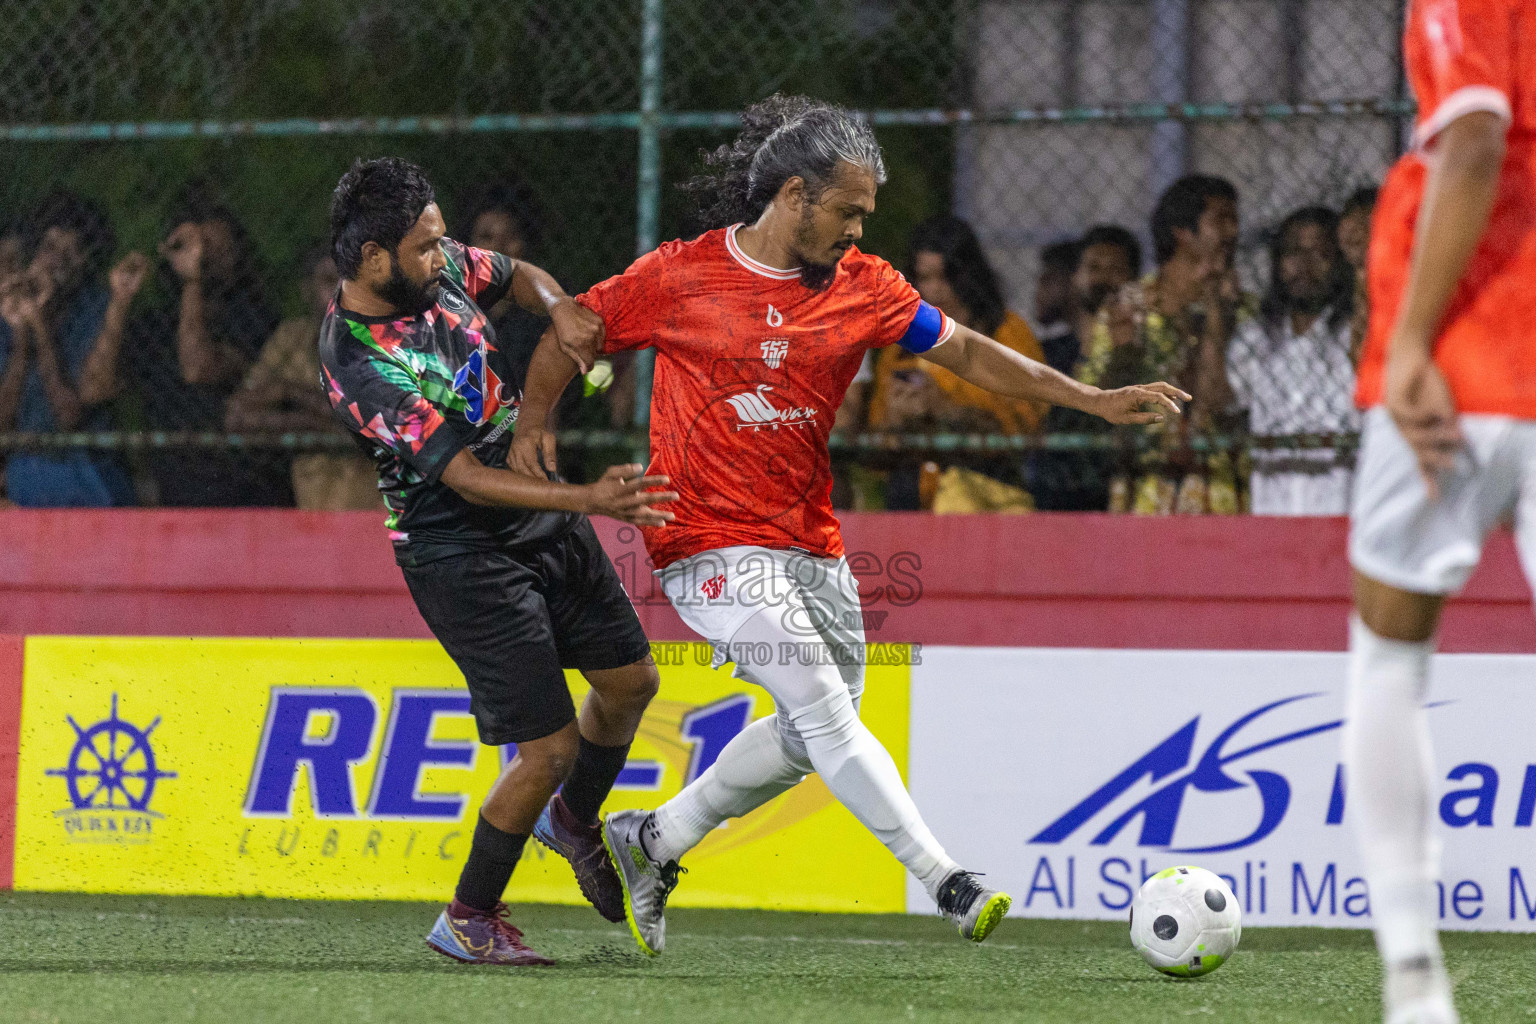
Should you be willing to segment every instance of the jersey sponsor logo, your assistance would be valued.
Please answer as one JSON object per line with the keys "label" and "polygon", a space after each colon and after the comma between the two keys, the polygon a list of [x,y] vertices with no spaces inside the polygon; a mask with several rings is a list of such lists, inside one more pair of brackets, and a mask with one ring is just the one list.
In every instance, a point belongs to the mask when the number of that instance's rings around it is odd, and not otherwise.
{"label": "jersey sponsor logo", "polygon": [[782,408],[775,406],[766,395],[775,389],[770,385],[759,384],[754,391],[741,393],[726,400],[738,416],[737,431],[751,427],[755,432],[766,425],[776,430],[781,426],[802,427],[814,422],[818,411],[810,407],[798,407]]}
{"label": "jersey sponsor logo", "polygon": [[776,369],[781,366],[789,348],[789,339],[784,337],[776,337],[765,340],[760,346],[764,362],[770,369]]}
{"label": "jersey sponsor logo", "polygon": [[726,582],[726,577],[724,573],[705,580],[701,585],[700,589],[709,600],[716,600],[720,598]]}
{"label": "jersey sponsor logo", "polygon": [[783,325],[783,315],[770,303],[767,311],[766,324],[772,328],[777,328]]}
{"label": "jersey sponsor logo", "polygon": [[454,391],[466,402],[465,417],[476,425],[482,424],[504,405],[504,385],[488,361],[488,344],[482,339],[478,347],[471,352],[464,365],[456,371],[453,382]]}
{"label": "jersey sponsor logo", "polygon": [[439,303],[449,311],[458,312],[467,308],[467,303],[456,291],[448,287],[442,287],[439,293]]}

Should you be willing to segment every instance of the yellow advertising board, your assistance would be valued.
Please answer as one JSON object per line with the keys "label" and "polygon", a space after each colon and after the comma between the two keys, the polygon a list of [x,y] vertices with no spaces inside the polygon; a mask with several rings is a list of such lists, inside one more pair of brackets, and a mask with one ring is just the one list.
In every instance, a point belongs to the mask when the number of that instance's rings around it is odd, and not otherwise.
{"label": "yellow advertising board", "polygon": [[[18,786],[15,888],[29,890],[327,898],[447,899],[467,852],[479,804],[511,752],[477,743],[462,677],[436,642],[402,641],[33,637],[26,641]],[[901,866],[812,778],[710,836],[684,861],[690,872],[674,897],[676,905],[885,912],[906,909]],[[662,682],[606,809],[655,807],[714,760],[725,743],[750,721],[774,710],[767,693],[710,666],[704,644],[657,644]],[[909,675],[904,648],[873,645],[861,715],[906,771]],[[531,842],[507,895],[513,901],[583,903],[566,862]],[[574,671],[568,678],[578,702],[587,687]]]}

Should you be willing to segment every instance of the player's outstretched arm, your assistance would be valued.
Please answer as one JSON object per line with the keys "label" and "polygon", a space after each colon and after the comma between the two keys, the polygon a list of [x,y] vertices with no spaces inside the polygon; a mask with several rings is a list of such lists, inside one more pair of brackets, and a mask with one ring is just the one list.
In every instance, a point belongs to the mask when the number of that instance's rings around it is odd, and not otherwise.
{"label": "player's outstretched arm", "polygon": [[1046,402],[1092,413],[1116,424],[1149,424],[1180,415],[1179,401],[1188,402],[1192,396],[1164,382],[1127,387],[1106,391],[1080,382],[976,332],[957,324],[949,340],[920,354],[924,358],[947,369],[976,386],[1010,398]]}
{"label": "player's outstretched arm", "polygon": [[542,336],[530,361],[509,458],[509,467],[520,473],[541,479],[556,471],[556,438],[552,421],[555,405],[578,370],[577,362],[563,349],[552,326]]}
{"label": "player's outstretched arm", "polygon": [[552,275],[530,263],[521,260],[516,263],[512,279],[511,293],[515,302],[532,313],[551,317],[553,331],[560,348],[585,374],[602,351],[604,335],[602,319],[594,312],[580,305],[567,295]]}
{"label": "player's outstretched arm", "polygon": [[1444,312],[1487,226],[1497,192],[1505,151],[1506,121],[1492,112],[1477,111],[1453,120],[1437,137],[1416,229],[1410,275],[1400,312],[1389,339],[1385,380],[1385,405],[1414,452],[1431,494],[1437,493],[1436,474],[1450,467],[1462,442],[1450,389],[1431,356]]}
{"label": "player's outstretched arm", "polygon": [[466,449],[458,452],[443,471],[441,481],[473,505],[537,508],[606,516],[640,526],[662,526],[674,518],[673,512],[654,506],[678,499],[677,493],[651,489],[664,487],[670,482],[667,476],[643,476],[644,466],[633,464],[610,467],[597,482],[587,485],[574,485],[534,478],[502,469],[487,467]]}

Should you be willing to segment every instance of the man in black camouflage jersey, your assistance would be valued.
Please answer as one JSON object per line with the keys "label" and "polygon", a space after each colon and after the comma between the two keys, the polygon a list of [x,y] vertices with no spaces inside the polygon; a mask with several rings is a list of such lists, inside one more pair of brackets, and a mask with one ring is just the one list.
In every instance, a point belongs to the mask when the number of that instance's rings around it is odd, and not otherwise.
{"label": "man in black camouflage jersey", "polygon": [[[673,514],[653,506],[673,499],[665,477],[643,477],[641,465],[613,467],[595,484],[578,486],[514,474],[505,467],[520,398],[519,385],[483,311],[508,294],[521,306],[552,319],[551,333],[573,354],[595,347],[601,321],[568,298],[551,276],[534,266],[447,239],[432,188],[420,169],[400,159],[357,162],[338,184],[332,203],[332,241],[341,284],[320,329],[321,374],[333,408],[377,465],[396,557],[421,615],[465,676],[482,744],[517,744],[517,753],[484,802],[455,897],[427,937],[430,947],[462,961],[511,965],[548,964],[507,920],[501,898],[530,833],[570,860],[585,895],[610,920],[623,921],[623,895],[596,828],[600,806],[623,767],[635,730],[658,684],[657,671],[635,612],[586,515],[603,514],[637,525],[663,525]],[[592,687],[578,717],[562,671],[579,669]]]}

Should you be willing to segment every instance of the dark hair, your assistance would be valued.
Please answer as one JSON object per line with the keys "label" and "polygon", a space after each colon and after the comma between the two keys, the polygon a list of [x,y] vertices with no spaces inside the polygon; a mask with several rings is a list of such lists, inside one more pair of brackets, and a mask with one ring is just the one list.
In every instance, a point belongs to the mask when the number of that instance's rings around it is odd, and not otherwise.
{"label": "dark hair", "polygon": [[678,186],[696,205],[695,219],[703,231],[739,222],[754,223],[790,177],[802,177],[813,202],[830,182],[840,161],[866,168],[880,185],[887,179],[881,150],[868,123],[840,107],[803,96],[776,94],[747,108],[742,115],[743,128],[734,141],[702,154],[703,162],[717,172],[694,177]]}
{"label": "dark hair", "polygon": [[254,243],[240,218],[217,194],[214,188],[206,181],[194,180],[185,186],[172,204],[166,226],[167,234],[183,223],[216,221],[224,223],[229,229],[235,252],[235,260],[229,285],[245,293],[257,302],[265,301]]}
{"label": "dark hair", "polygon": [[78,233],[84,255],[87,275],[92,276],[104,270],[116,248],[116,236],[105,213],[98,205],[71,192],[60,190],[47,195],[30,219],[30,229],[23,233],[29,250],[34,250],[48,229],[55,227]]}
{"label": "dark hair", "polygon": [[942,256],[944,276],[959,298],[975,318],[974,330],[991,336],[1003,321],[1006,310],[1003,294],[996,274],[986,257],[975,233],[968,223],[954,216],[940,215],[924,221],[913,230],[909,250],[913,264],[918,252],[933,252]]}
{"label": "dark hair", "polygon": [[467,245],[475,224],[482,215],[491,212],[502,212],[508,215],[515,223],[527,254],[538,253],[542,239],[542,219],[530,189],[516,180],[488,186],[471,195],[465,207],[466,214],[459,219],[454,237]]}
{"label": "dark hair", "polygon": [[1326,207],[1310,206],[1295,211],[1282,220],[1272,233],[1269,246],[1270,266],[1270,282],[1260,306],[1261,316],[1270,332],[1279,331],[1289,307],[1289,296],[1281,279],[1280,266],[1288,234],[1300,226],[1313,225],[1321,229],[1333,263],[1328,292],[1329,326],[1336,329],[1349,320],[1353,313],[1354,295],[1354,274],[1338,244],[1337,231],[1339,216]]}
{"label": "dark hair", "polygon": [[1375,186],[1366,186],[1357,189],[1348,197],[1339,215],[1341,219],[1362,210],[1368,213],[1373,210],[1378,198],[1379,189]]}
{"label": "dark hair", "polygon": [[1209,201],[1213,199],[1226,199],[1237,203],[1238,196],[1235,186],[1225,179],[1206,175],[1190,175],[1179,179],[1167,188],[1159,199],[1151,218],[1151,229],[1156,263],[1160,266],[1168,262],[1177,250],[1176,228],[1195,232]]}
{"label": "dark hair", "polygon": [[361,265],[363,244],[371,240],[393,254],[427,207],[435,201],[434,191],[421,168],[400,158],[387,157],[366,161],[356,159],[348,172],[341,177],[333,193],[330,214],[333,253],[340,275],[347,280],[355,279]]}
{"label": "dark hair", "polygon": [[1092,227],[1078,240],[1079,256],[1091,246],[1098,245],[1111,245],[1120,247],[1124,252],[1133,277],[1139,277],[1142,269],[1142,251],[1140,243],[1135,236],[1127,229],[1118,225],[1100,224]]}
{"label": "dark hair", "polygon": [[1074,241],[1063,241],[1045,245],[1040,251],[1041,273],[1050,272],[1066,275],[1074,274],[1080,255],[1080,245]]}

